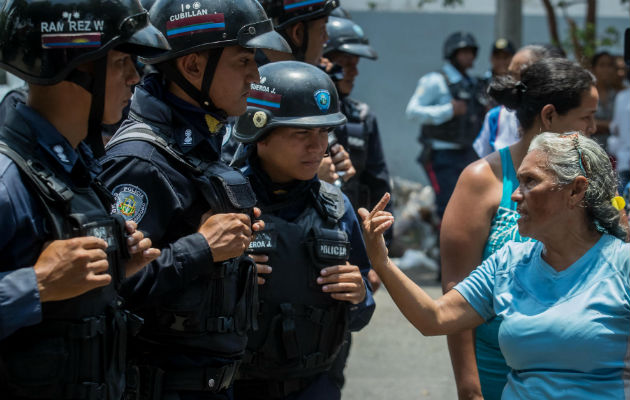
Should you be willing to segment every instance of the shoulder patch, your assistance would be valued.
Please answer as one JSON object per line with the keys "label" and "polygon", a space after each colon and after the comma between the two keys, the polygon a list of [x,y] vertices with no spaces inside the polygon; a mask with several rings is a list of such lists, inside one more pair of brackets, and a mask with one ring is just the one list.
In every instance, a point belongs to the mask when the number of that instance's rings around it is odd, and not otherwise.
{"label": "shoulder patch", "polygon": [[148,204],[148,199],[146,193],[137,186],[128,184],[122,184],[115,187],[112,191],[112,193],[115,199],[111,212],[122,215],[127,220],[131,220],[137,223],[139,223],[145,214]]}

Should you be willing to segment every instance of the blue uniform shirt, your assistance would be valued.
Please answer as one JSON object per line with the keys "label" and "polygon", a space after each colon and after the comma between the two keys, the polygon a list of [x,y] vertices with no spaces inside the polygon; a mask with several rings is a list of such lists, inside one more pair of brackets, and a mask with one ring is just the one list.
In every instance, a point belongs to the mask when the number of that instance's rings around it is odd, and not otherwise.
{"label": "blue uniform shirt", "polygon": [[[5,155],[0,154],[0,240],[0,326],[0,338],[6,337],[21,327],[41,322],[41,306],[33,267],[45,242],[53,239],[44,226],[44,215],[37,197],[33,197],[25,185],[16,164]],[[89,180],[99,170],[88,146],[81,142],[77,152],[57,129],[34,110],[24,104],[20,104],[7,115],[6,127],[18,131],[28,129],[35,138],[34,152],[37,157],[45,157],[59,167],[56,173],[67,182]]]}

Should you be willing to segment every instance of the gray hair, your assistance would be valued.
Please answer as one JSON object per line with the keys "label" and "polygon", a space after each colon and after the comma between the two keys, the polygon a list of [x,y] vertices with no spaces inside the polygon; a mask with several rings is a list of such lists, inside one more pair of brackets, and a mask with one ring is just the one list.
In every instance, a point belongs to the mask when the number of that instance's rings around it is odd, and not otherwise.
{"label": "gray hair", "polygon": [[534,45],[527,45],[519,49],[519,51],[529,51],[530,55],[530,60],[525,66],[530,65],[544,58],[552,58],[552,52],[547,48],[541,45],[532,44]]}
{"label": "gray hair", "polygon": [[587,179],[588,184],[583,201],[587,216],[595,229],[603,233],[607,233],[624,240],[626,236],[626,232],[620,224],[620,213],[612,204],[612,199],[617,195],[617,178],[607,154],[595,141],[577,132],[572,132],[561,134],[546,132],[536,136],[532,141],[528,151],[538,150],[544,152],[547,156],[547,167],[556,177],[558,185],[566,185],[572,182],[579,176],[583,176]]}

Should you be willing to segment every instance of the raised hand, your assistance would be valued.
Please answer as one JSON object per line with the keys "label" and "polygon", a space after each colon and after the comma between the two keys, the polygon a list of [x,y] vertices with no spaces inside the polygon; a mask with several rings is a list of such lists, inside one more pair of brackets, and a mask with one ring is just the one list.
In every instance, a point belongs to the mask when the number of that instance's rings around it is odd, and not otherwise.
{"label": "raised hand", "polygon": [[388,203],[390,199],[390,193],[385,193],[379,202],[378,202],[370,213],[365,208],[361,208],[357,211],[362,219],[363,234],[367,252],[373,267],[377,270],[381,267],[387,265],[388,257],[388,250],[383,237],[383,233],[392,226],[394,219],[391,213],[384,211],[385,207]]}

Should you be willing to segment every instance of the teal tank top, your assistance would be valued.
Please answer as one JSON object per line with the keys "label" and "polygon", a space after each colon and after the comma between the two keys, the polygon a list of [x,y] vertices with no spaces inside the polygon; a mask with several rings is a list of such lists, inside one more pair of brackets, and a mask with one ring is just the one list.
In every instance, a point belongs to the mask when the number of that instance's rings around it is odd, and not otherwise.
{"label": "teal tank top", "polygon": [[503,187],[501,201],[496,213],[491,222],[490,232],[484,249],[482,258],[484,260],[502,247],[506,243],[511,240],[519,242],[528,241],[528,238],[522,238],[518,231],[517,221],[519,217],[517,210],[517,203],[511,200],[511,196],[514,191],[519,186],[509,149],[510,148],[506,147],[499,150],[502,164],[502,181]]}

